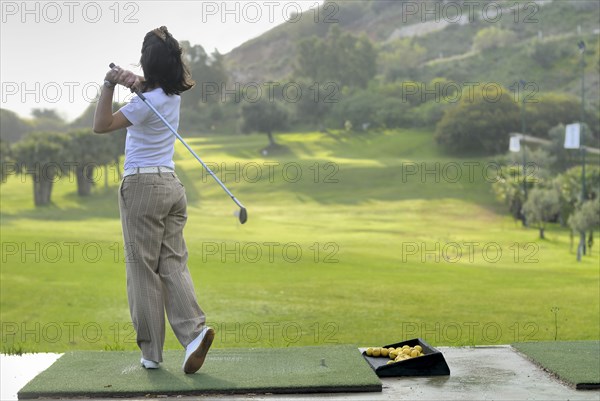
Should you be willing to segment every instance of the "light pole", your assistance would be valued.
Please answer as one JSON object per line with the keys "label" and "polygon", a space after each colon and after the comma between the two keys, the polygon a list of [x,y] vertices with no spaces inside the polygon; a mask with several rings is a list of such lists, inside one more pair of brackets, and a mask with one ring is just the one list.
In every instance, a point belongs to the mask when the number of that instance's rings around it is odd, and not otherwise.
{"label": "light pole", "polygon": [[586,198],[585,171],[585,154],[584,137],[585,101],[585,50],[586,48],[583,40],[578,43],[581,56],[580,62],[581,68],[581,99],[580,122],[580,149],[582,161],[582,176],[581,174],[582,185],[581,202],[583,203]]}
{"label": "light pole", "polygon": [[[524,137],[526,134],[526,130],[525,107],[525,102],[526,96],[522,95],[521,106],[521,132],[522,136],[521,140],[522,139],[524,143]],[[526,152],[525,145],[523,142],[523,151],[522,155],[523,163],[523,183],[524,195],[525,201],[527,198],[527,185],[526,178],[527,180],[526,167]],[[526,82],[524,80],[520,80],[520,86],[525,89]]]}

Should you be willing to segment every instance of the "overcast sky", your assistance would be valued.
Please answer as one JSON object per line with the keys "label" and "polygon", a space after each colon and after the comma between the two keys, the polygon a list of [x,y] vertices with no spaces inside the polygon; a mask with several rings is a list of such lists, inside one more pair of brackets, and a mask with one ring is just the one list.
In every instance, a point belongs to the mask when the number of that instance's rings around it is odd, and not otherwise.
{"label": "overcast sky", "polygon": [[[32,108],[54,108],[69,121],[75,118],[93,101],[110,62],[135,71],[139,58],[143,35],[155,28],[165,24],[177,40],[188,40],[193,44],[201,44],[209,53],[216,49],[225,53],[281,23],[292,23],[302,18],[314,18],[314,9],[323,0],[232,1],[72,1],[1,1],[0,52],[1,107],[9,109],[24,117],[29,117]],[[122,91],[118,96],[125,99],[127,92]]]}

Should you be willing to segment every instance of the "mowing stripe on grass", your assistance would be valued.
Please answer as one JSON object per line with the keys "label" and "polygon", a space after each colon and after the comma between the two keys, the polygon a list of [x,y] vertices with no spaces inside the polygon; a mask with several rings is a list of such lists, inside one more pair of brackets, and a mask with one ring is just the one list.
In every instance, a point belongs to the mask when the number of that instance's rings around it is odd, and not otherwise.
{"label": "mowing stripe on grass", "polygon": [[600,388],[600,341],[581,341],[565,342],[557,341],[555,342],[540,342],[518,343],[512,344],[513,347],[544,369],[552,373],[562,380],[575,386],[576,389],[595,389]]}
{"label": "mowing stripe on grass", "polygon": [[138,397],[148,395],[199,395],[204,394],[353,392],[382,391],[381,381],[364,361],[356,346],[316,346],[310,347],[226,349],[210,351],[200,372],[186,376],[181,369],[183,351],[165,351],[160,368],[155,370],[146,370],[140,366],[140,352],[112,352],[90,351],[71,352],[64,355],[49,368],[29,382],[18,394],[19,399],[28,399],[44,397]]}

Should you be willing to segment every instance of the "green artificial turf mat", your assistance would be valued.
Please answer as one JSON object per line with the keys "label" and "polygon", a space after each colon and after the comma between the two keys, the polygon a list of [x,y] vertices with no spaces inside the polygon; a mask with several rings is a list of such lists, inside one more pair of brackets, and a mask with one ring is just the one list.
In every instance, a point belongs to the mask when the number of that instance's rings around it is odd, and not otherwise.
{"label": "green artificial turf mat", "polygon": [[160,368],[155,370],[147,370],[140,366],[140,352],[117,352],[83,351],[71,352],[64,355],[45,371],[41,373],[18,392],[19,400],[42,397],[130,397],[152,395],[196,395],[205,394],[349,392],[382,391],[381,382],[363,358],[355,346],[315,346],[311,347],[218,349],[210,352],[201,370],[195,374],[187,375],[182,372],[183,351],[165,351]]}
{"label": "green artificial turf mat", "polygon": [[511,345],[544,369],[552,373],[562,380],[573,385],[578,389],[591,389],[600,388],[600,341],[584,341],[562,342],[539,342],[517,343]]}

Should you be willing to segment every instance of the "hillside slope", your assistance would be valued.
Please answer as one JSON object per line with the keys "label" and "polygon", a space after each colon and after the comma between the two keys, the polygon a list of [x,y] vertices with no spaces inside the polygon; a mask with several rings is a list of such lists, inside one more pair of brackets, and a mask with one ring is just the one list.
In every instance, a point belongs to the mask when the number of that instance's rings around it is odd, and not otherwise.
{"label": "hillside slope", "polygon": [[[426,50],[422,67],[411,73],[411,80],[427,82],[433,77],[442,76],[459,81],[493,81],[508,86],[521,79],[539,83],[540,91],[561,91],[574,92],[577,87],[579,52],[576,44],[581,38],[587,42],[588,65],[586,78],[589,98],[597,101],[600,92],[598,81],[598,34],[600,30],[600,4],[596,1],[522,1],[518,12],[514,2],[494,2],[495,5],[502,5],[501,16],[495,18],[492,10],[472,9],[462,3],[459,13],[444,3],[436,5],[413,2],[368,0],[325,2],[318,12],[307,13],[298,21],[284,23],[231,51],[225,58],[233,82],[262,82],[288,78],[293,72],[296,45],[300,40],[314,35],[323,37],[334,24],[348,32],[367,35],[380,48],[398,38],[409,37]],[[473,41],[478,32],[491,26],[514,31],[518,40],[483,53],[473,51]],[[531,54],[536,51],[535,46],[541,47],[542,58],[547,57],[544,66]],[[427,14],[428,7],[433,7],[433,14]]]}

